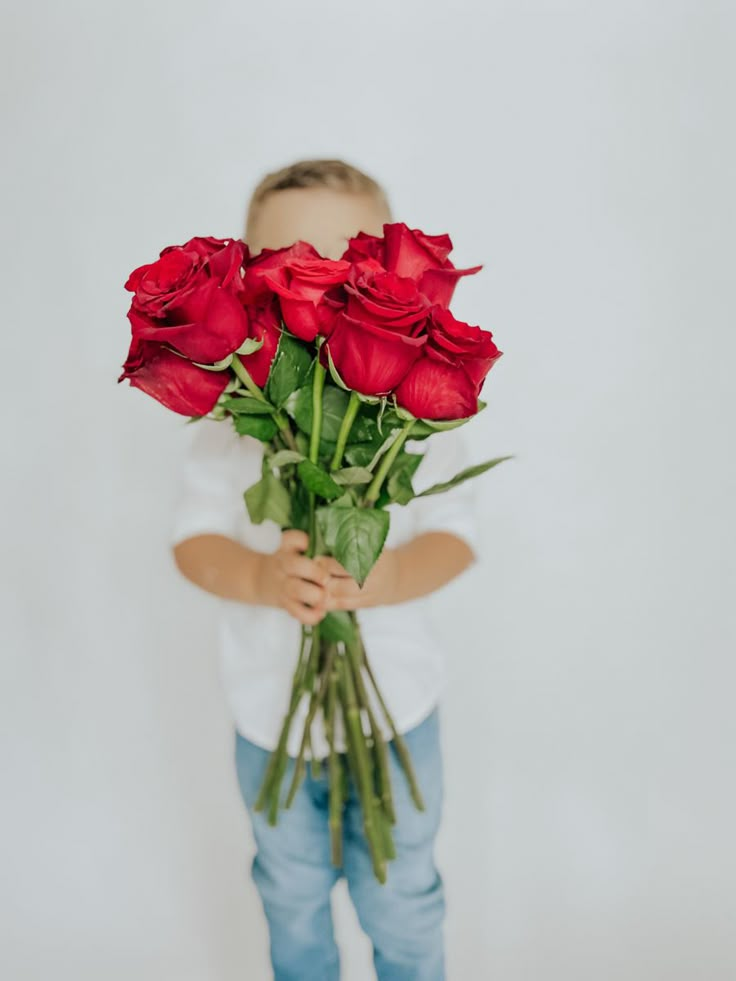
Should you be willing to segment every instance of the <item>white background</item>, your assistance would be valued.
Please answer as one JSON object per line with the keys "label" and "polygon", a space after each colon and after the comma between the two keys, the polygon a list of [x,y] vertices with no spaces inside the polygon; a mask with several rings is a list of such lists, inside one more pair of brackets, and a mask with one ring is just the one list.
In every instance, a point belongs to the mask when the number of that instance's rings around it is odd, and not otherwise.
{"label": "white background", "polygon": [[[382,180],[398,218],[432,233],[450,231],[458,264],[486,263],[483,272],[459,285],[455,313],[493,330],[504,355],[488,378],[486,413],[470,426],[476,458],[515,452],[516,458],[482,478],[483,564],[437,595],[436,619],[451,666],[443,723],[448,790],[439,854],[447,885],[449,978],[509,981],[726,981],[736,975],[734,940],[734,472],[733,174],[734,8],[714,0],[585,2],[347,2],[68,2],[3,5],[2,399],[3,409],[0,972],[6,981],[230,981],[269,978],[265,926],[248,870],[252,844],[232,765],[232,736],[211,641],[217,603],[178,576],[164,540],[186,433],[180,419],[116,379],[128,345],[126,277],[130,269],[194,234],[239,235],[248,192],[263,173],[304,156],[342,156]],[[372,978],[368,948],[342,893],[336,911],[348,981]]]}

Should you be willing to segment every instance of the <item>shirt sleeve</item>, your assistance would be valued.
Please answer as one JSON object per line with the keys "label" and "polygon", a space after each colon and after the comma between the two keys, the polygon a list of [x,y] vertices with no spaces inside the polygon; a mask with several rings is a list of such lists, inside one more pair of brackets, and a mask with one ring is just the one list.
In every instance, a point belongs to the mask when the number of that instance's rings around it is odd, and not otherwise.
{"label": "shirt sleeve", "polygon": [[177,497],[171,518],[169,540],[172,546],[197,534],[216,533],[236,538],[245,510],[243,491],[252,481],[252,474],[258,470],[259,464],[248,445],[251,441],[239,436],[228,420],[220,421],[204,418],[192,424],[192,435],[186,449]]}
{"label": "shirt sleeve", "polygon": [[[455,534],[477,551],[479,535],[475,481],[471,478],[447,491],[414,499],[409,506],[413,509],[415,534],[431,531],[445,531]],[[426,450],[425,455],[414,476],[413,484],[417,494],[435,484],[449,480],[462,470],[471,465],[466,439],[459,428],[436,433],[425,441],[416,441],[416,450]]]}

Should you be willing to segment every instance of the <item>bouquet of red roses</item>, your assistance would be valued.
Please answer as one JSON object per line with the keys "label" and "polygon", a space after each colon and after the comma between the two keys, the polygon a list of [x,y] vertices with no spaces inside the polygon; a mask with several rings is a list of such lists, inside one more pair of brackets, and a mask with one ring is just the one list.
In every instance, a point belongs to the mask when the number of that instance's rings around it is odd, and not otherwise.
{"label": "bouquet of red roses", "polygon": [[[243,494],[252,522],[274,521],[283,529],[296,527],[309,533],[309,555],[332,555],[361,586],[381,552],[389,529],[391,504],[406,505],[416,496],[411,481],[424,455],[406,450],[406,439],[421,440],[467,421],[484,406],[478,399],[487,373],[501,355],[490,332],[457,320],[448,309],[458,279],[482,268],[456,269],[448,257],[453,245],[448,235],[428,235],[399,223],[387,223],[381,237],[358,233],[340,260],[325,259],[307,242],[252,255],[242,240],[195,237],[183,245],[165,247],[156,261],[133,270],[124,287],[134,294],[128,315],[133,335],[121,376],[173,411],[191,417],[230,420],[237,433],[263,442],[262,477]],[[272,754],[256,806],[275,824],[281,806],[290,807],[310,759],[312,726],[320,719],[327,737],[332,861],[341,865],[341,815],[349,778],[357,788],[376,877],[385,882],[387,861],[395,855],[390,826],[395,823],[387,753],[395,751],[418,809],[424,806],[409,755],[373,675],[355,613],[330,612],[314,627],[304,627],[279,743]],[[287,743],[296,712],[304,699],[308,705],[301,746],[288,790],[282,787],[288,761]],[[439,494],[511,457],[503,456],[469,468],[421,494]]]}

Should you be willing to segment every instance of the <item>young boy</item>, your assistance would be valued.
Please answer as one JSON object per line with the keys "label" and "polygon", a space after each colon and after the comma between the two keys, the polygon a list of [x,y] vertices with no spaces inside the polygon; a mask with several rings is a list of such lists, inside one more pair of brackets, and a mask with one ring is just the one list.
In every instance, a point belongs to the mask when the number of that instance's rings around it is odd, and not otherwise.
{"label": "young boy", "polygon": [[[257,846],[252,871],[269,926],[271,955],[276,981],[332,981],[339,978],[339,961],[332,928],[329,893],[339,877],[344,875],[361,924],[372,941],[378,981],[441,981],[444,977],[444,888],[432,854],[441,813],[442,775],[437,707],[443,680],[442,652],[427,620],[428,596],[465,570],[476,559],[471,544],[475,539],[472,481],[443,494],[414,499],[405,507],[391,505],[391,527],[384,551],[361,590],[334,559],[306,557],[307,535],[294,529],[283,533],[272,523],[250,524],[242,492],[260,477],[261,443],[250,437],[237,435],[230,423],[204,419],[196,423],[184,470],[181,499],[173,521],[172,544],[177,567],[188,580],[222,599],[220,647],[223,680],[235,722],[237,774]],[[276,747],[297,654],[301,624],[316,624],[329,610],[355,609],[377,680],[409,749],[427,807],[417,812],[394,757],[390,754],[397,823],[394,827],[397,858],[389,863],[387,884],[375,880],[363,834],[358,798],[352,787],[344,815],[344,862],[341,870],[331,865],[327,813],[327,777],[307,775],[290,810],[281,812],[275,828],[252,809],[271,750]],[[326,257],[339,258],[358,230],[381,236],[383,223],[392,220],[385,193],[371,178],[339,160],[302,161],[265,177],[252,193],[244,235],[252,253],[287,246],[300,239],[310,242]],[[468,464],[457,429],[412,447],[426,453],[415,478],[417,490],[448,478]],[[299,719],[288,747],[293,758],[300,742]]]}

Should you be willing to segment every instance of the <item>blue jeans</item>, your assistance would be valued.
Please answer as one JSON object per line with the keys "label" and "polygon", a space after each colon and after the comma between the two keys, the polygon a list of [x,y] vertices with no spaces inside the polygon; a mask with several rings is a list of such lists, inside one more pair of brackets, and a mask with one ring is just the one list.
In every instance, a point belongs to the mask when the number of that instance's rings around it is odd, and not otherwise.
{"label": "blue jeans", "polygon": [[[241,792],[250,816],[257,849],[251,870],[269,926],[271,958],[276,981],[337,981],[340,976],[338,950],[334,938],[329,895],[339,876],[344,875],[361,925],[373,943],[375,968],[379,981],[444,981],[443,928],[445,905],[443,883],[434,861],[434,843],[440,820],[442,797],[442,768],[439,737],[439,714],[437,709],[404,736],[427,808],[420,813],[413,804],[393,750],[390,754],[391,775],[397,822],[393,829],[397,857],[387,863],[387,882],[382,885],[375,879],[362,827],[361,811],[352,780],[344,814],[343,869],[331,865],[328,823],[328,789],[325,766],[317,780],[308,771],[290,810],[280,811],[277,826],[268,825],[265,814],[252,811],[270,753],[236,734],[236,763]],[[294,763],[290,758],[283,786],[288,787]]]}

